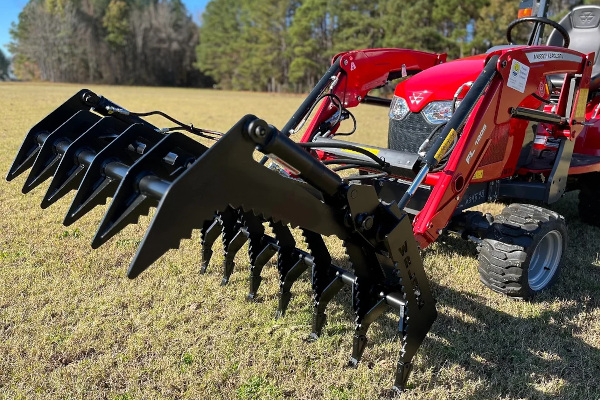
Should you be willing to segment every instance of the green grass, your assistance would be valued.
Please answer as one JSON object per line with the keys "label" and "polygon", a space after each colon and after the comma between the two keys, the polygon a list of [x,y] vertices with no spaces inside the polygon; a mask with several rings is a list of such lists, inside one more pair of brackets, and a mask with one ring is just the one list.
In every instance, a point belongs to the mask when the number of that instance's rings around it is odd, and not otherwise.
{"label": "green grass", "polygon": [[[277,304],[278,277],[272,264],[265,269],[259,300],[254,303],[246,303],[247,281],[245,249],[239,252],[236,271],[227,287],[220,288],[220,251],[216,251],[207,275],[199,275],[199,233],[175,251],[170,251],[136,280],[128,280],[124,273],[151,219],[145,216],[137,226],[130,226],[98,250],[92,250],[88,245],[107,206],[99,207],[68,229],[60,224],[73,195],[43,211],[38,206],[47,185],[43,185],[24,197],[20,192],[26,174],[11,182],[0,182],[0,398],[13,399],[301,399],[367,399],[386,398],[400,347],[394,329],[397,319],[391,312],[376,322],[370,332],[370,344],[358,369],[345,368],[351,349],[353,328],[349,291],[343,291],[331,305],[325,335],[313,344],[305,341],[310,331],[311,292],[308,278],[296,283],[287,316],[278,322],[273,319]],[[452,238],[433,244],[423,254],[438,304],[439,317],[418,354],[406,399],[600,399],[600,230],[581,223],[576,212],[576,193],[572,193],[553,207],[568,219],[570,243],[560,281],[532,303],[513,301],[484,288],[478,281],[475,246]],[[298,96],[206,91],[202,90],[106,86],[90,88],[129,109],[139,111],[159,109],[194,125],[224,131],[246,113],[253,113],[281,128],[303,98]],[[5,84],[0,84],[2,116],[0,127],[0,169],[5,175],[27,130],[80,88],[71,85]],[[385,147],[387,139],[386,109],[365,107],[356,111],[360,130],[352,140]],[[331,253],[336,262],[346,263],[340,243],[331,240]],[[497,204],[485,208],[497,213],[502,207]]]}

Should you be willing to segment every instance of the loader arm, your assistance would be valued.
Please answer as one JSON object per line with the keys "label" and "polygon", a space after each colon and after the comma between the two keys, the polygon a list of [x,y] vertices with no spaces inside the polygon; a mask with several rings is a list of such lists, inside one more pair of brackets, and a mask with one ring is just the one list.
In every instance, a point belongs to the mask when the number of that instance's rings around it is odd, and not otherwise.
{"label": "loader arm", "polygon": [[[435,241],[452,216],[476,173],[483,174],[490,168],[515,169],[515,165],[502,165],[502,161],[497,165],[481,166],[481,161],[491,143],[492,136],[496,129],[508,123],[511,118],[545,118],[561,125],[562,138],[572,150],[574,140],[583,128],[585,106],[593,62],[593,55],[586,55],[563,48],[537,46],[500,51],[489,54],[486,67],[442,131],[440,139],[429,156],[439,149],[445,139],[457,138],[456,146],[438,179],[423,209],[418,213],[413,222],[415,237],[422,249]],[[540,85],[545,85],[547,74],[565,73],[566,89],[562,90],[556,113],[548,115],[519,107],[527,97],[539,92]],[[566,171],[562,171],[563,176],[555,176],[555,183],[550,181],[542,190],[557,192],[563,191],[566,183]],[[570,154],[565,154],[561,166],[568,169]],[[521,143],[508,144],[507,152],[514,147],[521,148]],[[476,90],[476,85],[484,90]]]}
{"label": "loader arm", "polygon": [[[330,89],[329,94],[340,99],[344,108],[356,107],[367,98],[368,93],[372,90],[383,86],[390,81],[411,75],[446,61],[446,53],[441,54],[402,49],[366,49],[341,53],[333,57],[332,66],[325,76],[325,81],[328,85],[317,85],[306,99],[314,101],[329,85]],[[300,141],[305,142],[311,141],[317,133],[325,133],[325,129],[331,129],[331,134],[335,134],[340,125],[322,126],[340,110],[338,106],[330,96],[324,98],[315,115],[310,122]],[[305,117],[310,103],[302,105],[297,114],[303,109]],[[282,131],[289,135],[288,124]],[[297,126],[289,127],[293,131]]]}

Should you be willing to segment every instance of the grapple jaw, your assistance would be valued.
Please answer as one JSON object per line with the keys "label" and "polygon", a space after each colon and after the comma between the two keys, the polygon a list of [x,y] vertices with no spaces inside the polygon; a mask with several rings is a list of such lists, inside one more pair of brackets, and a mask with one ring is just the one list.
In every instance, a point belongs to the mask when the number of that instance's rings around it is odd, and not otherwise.
{"label": "grapple jaw", "polygon": [[[326,306],[344,285],[352,286],[355,329],[350,365],[356,366],[365,350],[369,325],[390,307],[398,310],[402,345],[394,387],[404,389],[412,364],[412,359],[436,317],[434,301],[407,215],[395,205],[380,202],[372,185],[348,185],[334,172],[276,129],[252,115],[245,116],[210,148],[179,132],[164,134],[137,117],[114,115],[101,111],[118,106],[88,91],[81,91],[39,123],[28,133],[6,179],[11,180],[31,166],[31,171],[25,182],[24,193],[53,176],[41,206],[46,208],[74,188],[78,190],[63,222],[67,226],[112,196],[111,202],[92,242],[95,249],[154,207],[158,208],[128,270],[127,276],[134,279],[170,249],[178,248],[181,239],[189,238],[194,229],[201,230],[202,250],[201,272],[206,271],[212,254],[211,246],[221,235],[224,245],[223,284],[227,284],[234,267],[234,256],[248,240],[250,278],[248,299],[256,299],[261,281],[261,270],[276,253],[280,279],[278,317],[284,316],[292,295],[293,284],[306,270],[310,270],[314,303],[311,339],[318,338],[326,321]],[[341,238],[353,268],[351,272],[334,265],[321,235]],[[296,179],[264,165],[255,159],[256,149],[295,171]],[[299,228],[309,251],[299,250],[291,228]],[[270,226],[272,236],[265,234],[265,224]]]}
{"label": "grapple jaw", "polygon": [[251,139],[248,133],[253,122],[261,121],[252,116],[246,116],[239,122],[221,139],[191,165],[169,185],[165,186],[157,211],[129,269],[128,276],[133,279],[149,266],[170,248],[178,248],[181,239],[190,237],[193,230],[202,228],[204,222],[213,219],[215,212],[224,212],[229,207],[242,210],[265,220],[276,222],[282,221],[294,227],[302,227],[328,235],[344,236],[347,230],[335,215],[337,211],[323,202],[320,193],[308,184],[285,178],[278,173],[263,166],[252,157],[257,143]]}

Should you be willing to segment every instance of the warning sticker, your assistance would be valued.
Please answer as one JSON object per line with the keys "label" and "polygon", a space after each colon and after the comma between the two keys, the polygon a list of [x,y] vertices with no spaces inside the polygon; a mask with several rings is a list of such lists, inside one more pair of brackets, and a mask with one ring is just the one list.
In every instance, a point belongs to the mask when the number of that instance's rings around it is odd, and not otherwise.
{"label": "warning sticker", "polygon": [[449,149],[452,143],[456,138],[457,136],[457,132],[453,129],[451,129],[451,130],[434,156],[435,159],[439,162],[445,155]]}
{"label": "warning sticker", "polygon": [[507,86],[516,90],[522,93],[524,93],[530,68],[524,64],[516,60],[513,60],[511,66]]}
{"label": "warning sticker", "polygon": [[[364,147],[359,147],[377,156],[380,150],[379,149]],[[342,149],[342,151],[355,154],[363,154],[361,153],[353,150],[347,149]]]}
{"label": "warning sticker", "polygon": [[580,89],[578,98],[576,106],[575,117],[576,118],[580,120],[585,119],[586,108],[589,89]]}
{"label": "warning sticker", "polygon": [[485,171],[481,170],[478,170],[474,173],[473,178],[474,179],[482,179],[483,177],[483,172]]}

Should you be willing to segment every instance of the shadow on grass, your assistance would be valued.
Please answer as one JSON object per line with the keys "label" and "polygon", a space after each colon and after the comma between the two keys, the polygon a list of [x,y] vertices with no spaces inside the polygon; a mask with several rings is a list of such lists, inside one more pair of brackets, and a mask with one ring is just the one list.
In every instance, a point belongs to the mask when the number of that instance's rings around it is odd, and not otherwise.
{"label": "shadow on grass", "polygon": [[[555,287],[540,294],[531,304],[511,300],[490,292],[481,296],[455,287],[447,287],[432,283],[438,306],[439,316],[418,354],[422,360],[422,370],[414,372],[409,384],[417,390],[426,390],[418,380],[428,375],[427,387],[446,388],[452,393],[462,384],[470,384],[469,398],[519,398],[540,399],[545,398],[586,399],[600,398],[600,388],[597,384],[600,373],[600,344],[593,332],[585,332],[600,308],[600,268],[597,245],[600,241],[600,229],[588,227],[580,221],[571,201],[558,203],[557,211],[566,216],[569,222],[570,242],[561,276]],[[390,313],[380,317],[376,328],[369,333],[370,343],[366,351],[392,339],[396,341],[399,354],[400,344],[393,327],[397,326],[397,319]],[[448,236],[440,245],[459,256],[476,258],[476,246],[457,237]],[[344,320],[352,321],[353,315],[350,292],[346,287],[333,301]],[[351,324],[329,324],[324,327],[325,335],[353,335]],[[333,259],[336,265],[347,265],[347,259]],[[259,294],[257,302],[264,301],[263,295]],[[299,289],[295,286],[292,290],[297,296]]]}
{"label": "shadow on grass", "polygon": [[568,301],[556,311],[545,310],[526,317],[517,317],[509,313],[486,306],[486,298],[466,294],[444,287],[436,287],[440,312],[432,331],[436,338],[430,338],[421,349],[421,355],[433,363],[433,385],[448,383],[437,378],[448,363],[459,365],[472,380],[480,380],[485,383],[473,396],[477,398],[557,398],[584,399],[599,398],[600,391],[596,383],[600,371],[600,350],[591,346],[578,336],[584,336],[579,319],[592,308],[600,307],[598,299],[585,302]]}
{"label": "shadow on grass", "polygon": [[[454,385],[467,380],[477,383],[469,398],[600,399],[598,380],[600,373],[600,345],[597,341],[597,316],[600,309],[600,268],[597,245],[600,241],[600,230],[572,220],[570,227],[573,240],[565,257],[562,274],[555,286],[541,293],[530,303],[509,299],[494,293],[482,296],[432,283],[439,313],[438,318],[419,352],[424,361],[424,368],[432,371],[429,386],[455,389]],[[370,348],[396,337],[388,328],[370,331]],[[451,243],[446,243],[462,255],[474,257],[472,246],[456,238],[449,238]],[[379,318],[380,326],[393,327],[398,323],[391,313]],[[352,308],[350,302],[343,302],[344,315],[352,316]],[[460,375],[449,379],[454,370],[457,365]],[[594,323],[596,331],[589,331],[588,327]],[[419,381],[413,381],[412,386],[421,385]],[[416,372],[411,379],[418,379]],[[581,240],[583,234],[589,240]]]}

